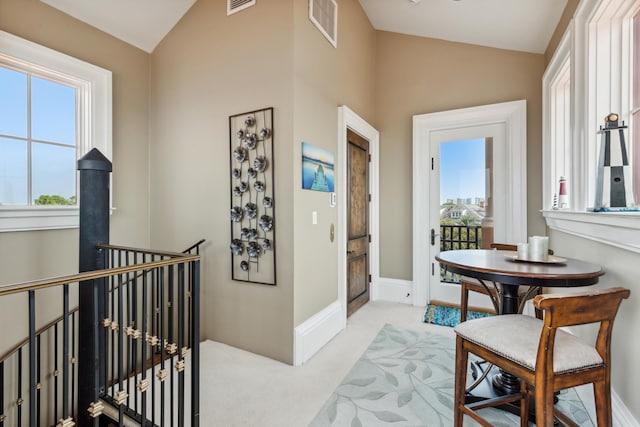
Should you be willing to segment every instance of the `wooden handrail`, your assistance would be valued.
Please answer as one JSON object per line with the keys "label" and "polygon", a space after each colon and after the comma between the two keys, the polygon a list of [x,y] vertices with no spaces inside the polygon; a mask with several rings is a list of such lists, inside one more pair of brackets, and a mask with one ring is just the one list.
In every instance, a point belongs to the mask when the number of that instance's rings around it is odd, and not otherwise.
{"label": "wooden handrail", "polygon": [[[0,363],[5,361],[22,347],[29,343],[29,338],[27,337],[22,341],[17,344],[6,352],[0,358]],[[63,320],[63,316],[60,316],[40,328],[36,331],[35,335],[38,336],[52,327]],[[79,307],[75,307],[69,310],[69,315],[77,312]]]}
{"label": "wooden handrail", "polygon": [[93,271],[77,274],[70,275],[15,284],[0,285],[0,297],[7,295],[59,286],[67,284],[76,283],[108,277],[120,274],[129,273],[141,270],[150,269],[200,260],[200,255],[193,255],[176,253],[174,258],[133,265]]}

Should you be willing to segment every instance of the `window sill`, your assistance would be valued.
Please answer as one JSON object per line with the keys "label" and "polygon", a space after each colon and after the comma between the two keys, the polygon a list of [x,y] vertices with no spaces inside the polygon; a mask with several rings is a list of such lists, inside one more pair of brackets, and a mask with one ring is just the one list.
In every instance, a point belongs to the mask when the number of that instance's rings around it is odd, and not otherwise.
{"label": "window sill", "polygon": [[4,206],[0,208],[0,232],[30,231],[41,230],[58,229],[77,228],[79,225],[79,208],[76,206],[60,207],[8,207]]}
{"label": "window sill", "polygon": [[546,220],[547,226],[551,229],[574,235],[634,252],[640,253],[640,212],[584,212],[557,210],[543,210],[542,213]]}

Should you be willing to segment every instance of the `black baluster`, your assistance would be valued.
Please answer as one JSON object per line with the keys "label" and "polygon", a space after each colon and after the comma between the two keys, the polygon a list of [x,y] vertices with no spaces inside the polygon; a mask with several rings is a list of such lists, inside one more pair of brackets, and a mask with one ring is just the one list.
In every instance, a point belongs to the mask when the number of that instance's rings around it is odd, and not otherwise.
{"label": "black baluster", "polygon": [[[151,392],[152,396],[151,401],[151,424],[155,426],[155,406],[155,393],[156,389],[155,372],[156,365],[155,360],[155,351],[152,344],[150,348],[151,352]],[[158,267],[152,271],[151,295],[152,309],[151,317],[152,315],[152,336],[157,337],[155,328],[156,310],[156,295],[158,275]],[[152,256],[152,262],[155,257]]]}
{"label": "black baluster", "polygon": [[[95,337],[99,337],[101,328],[100,319],[100,313],[98,309],[94,309],[92,323],[93,327],[93,333]],[[99,388],[100,367],[100,363],[96,363],[93,368],[91,375],[97,388]],[[92,290],[93,292],[93,301],[97,303],[99,300],[99,296],[101,293],[100,286],[95,285]],[[96,355],[100,355],[100,340],[96,338],[93,342],[93,346],[92,353]],[[94,389],[94,401],[98,401],[100,397],[100,389]],[[93,420],[94,427],[99,427],[100,423],[100,417],[95,417]],[[105,283],[101,283],[103,287]]]}
{"label": "black baluster", "polygon": [[[140,324],[138,317],[138,300],[137,295],[138,291],[137,286],[138,273],[134,273],[131,285],[132,291],[132,327],[137,330]],[[131,340],[132,344],[131,351],[132,373],[134,382],[135,380],[137,371],[137,358],[138,340],[134,340],[132,335]],[[134,404],[135,412],[138,413],[138,394],[135,390],[136,384],[134,383]],[[134,263],[137,262],[137,255],[134,253]]]}
{"label": "black baluster", "polygon": [[[165,330],[164,313],[165,289],[164,270],[162,270],[159,279],[159,296],[158,296],[160,311],[159,327],[160,335],[160,341],[159,345],[160,353],[160,367],[161,371],[165,369],[165,349],[164,345],[165,341]],[[164,427],[165,411],[164,412],[165,404],[165,381],[160,382],[160,400],[161,404],[160,415],[160,426]]]}
{"label": "black baluster", "polygon": [[[147,357],[147,343],[146,339],[147,329],[147,317],[146,315],[148,307],[147,298],[147,271],[145,270],[142,277],[142,293],[141,334],[142,332],[141,340],[142,344],[141,349],[141,360],[142,364],[141,371],[141,380],[144,381],[147,377],[147,369],[145,369]],[[146,427],[146,392],[141,392],[141,427]]]}
{"label": "black baluster", "polygon": [[200,327],[200,309],[199,305],[200,277],[200,261],[193,261],[193,283],[192,287],[193,291],[191,298],[193,317],[192,335],[193,343],[191,349],[191,361],[192,365],[191,384],[191,399],[192,403],[191,418],[191,427],[199,427],[199,377],[200,368],[199,370],[200,354],[199,349]]}
{"label": "black baluster", "polygon": [[23,405],[22,394],[22,347],[20,347],[18,351],[18,370],[17,393],[17,422],[18,426],[22,426],[22,403]]}
{"label": "black baluster", "polygon": [[29,304],[28,308],[29,312],[29,390],[29,424],[31,427],[35,427],[36,417],[36,343],[35,310],[35,291],[28,291]]}
{"label": "black baluster", "polygon": [[[131,353],[132,355],[131,346],[133,342],[131,335],[127,335],[127,347],[126,351],[127,371],[126,381],[127,399],[127,407],[130,407],[130,389],[131,367],[132,366],[131,359]],[[131,316],[131,291],[132,287],[129,281],[130,279],[130,273],[127,272],[125,278],[126,293],[127,301],[126,309],[127,317],[126,315],[127,326],[131,327],[135,326]],[[130,265],[129,258],[130,253],[128,250],[125,254],[125,263],[128,267]]]}
{"label": "black baluster", "polygon": [[[174,322],[174,266],[170,265],[168,268],[168,305],[167,303],[168,311],[168,321],[167,325],[168,331],[167,333],[168,337],[168,341],[170,344],[174,343],[174,333],[173,335]],[[174,414],[174,369],[170,367],[170,385],[169,389],[170,399],[170,425],[173,426]]]}
{"label": "black baluster", "polygon": [[[54,420],[58,420],[58,378],[59,374],[58,365],[58,322],[54,326],[54,373],[53,380],[54,384],[53,386],[54,402],[53,406],[54,416]],[[0,403],[0,409],[2,406]]]}
{"label": "black baluster", "polygon": [[[123,280],[123,274],[118,274],[118,283],[119,287],[118,292],[118,322],[119,320],[118,329],[118,383],[119,393],[124,390],[124,381],[123,377],[124,369],[124,321],[125,323],[124,314],[124,294],[123,289],[124,285]],[[119,420],[121,425],[124,416],[124,410],[125,406],[123,402],[122,404],[119,404]]]}
{"label": "black baluster", "polygon": [[[111,381],[111,396],[115,396],[115,391],[116,375],[115,364],[116,360],[115,349],[116,344],[115,335],[115,329],[111,328],[111,339],[110,343],[111,355],[111,371],[108,379]],[[116,287],[116,281],[115,276],[111,276],[110,280],[111,282],[111,296],[110,317],[111,321],[115,322],[116,318],[115,313],[116,305],[115,301]]]}
{"label": "black baluster", "polygon": [[191,307],[192,291],[193,271],[191,267],[188,269],[189,274],[187,288],[188,288],[186,301],[188,314],[187,323],[187,329],[188,327],[187,336],[187,346],[190,348],[192,345],[191,336],[192,314]]}
{"label": "black baluster", "polygon": [[[182,349],[184,345],[184,303],[185,299],[184,290],[184,276],[185,274],[184,263],[178,264],[178,343],[177,341],[178,349],[178,355],[177,357],[178,361],[183,363]],[[185,397],[184,388],[184,369],[178,372],[178,427],[184,427],[185,416],[184,415],[184,401]]]}
{"label": "black baluster", "polygon": [[70,337],[69,330],[69,285],[65,284],[63,287],[63,317],[62,321],[63,333],[63,366],[62,370],[63,374],[62,415],[62,419],[67,419],[69,416],[69,378],[68,367],[70,367],[73,372],[73,368],[70,364],[69,349],[69,341]]}
{"label": "black baluster", "polygon": [[[70,361],[77,361],[76,346],[76,340],[71,338],[71,360],[68,357],[64,359],[65,367],[65,376],[63,381],[67,381],[66,389],[69,389],[68,375],[66,374],[67,366],[69,367],[71,375],[70,388],[71,386],[71,393],[69,396],[68,391],[64,392],[63,399],[70,399],[71,403],[71,414],[76,414],[76,374],[77,364]],[[71,314],[71,330],[73,333],[73,337],[77,336],[79,332],[79,328],[76,328],[76,321],[77,311]],[[63,407],[63,411],[67,411],[69,406],[68,401]],[[63,416],[69,417],[69,412],[65,412]],[[68,342],[66,347],[68,350]],[[68,336],[66,341],[69,341]]]}
{"label": "black baluster", "polygon": [[0,411],[2,411],[0,414],[0,427],[4,427],[4,393],[4,361],[1,361],[0,364]]}
{"label": "black baluster", "polygon": [[41,380],[41,355],[42,351],[41,342],[41,334],[38,334],[36,338],[36,355],[37,359],[36,364],[36,391],[35,389],[36,397],[36,424],[34,425],[41,426],[41,386],[39,387]]}
{"label": "black baluster", "polygon": [[[160,281],[159,277],[160,277],[161,270],[159,267],[155,272],[156,276],[156,280],[154,281],[156,288],[156,301],[154,302],[155,306],[155,314],[154,335],[159,337],[161,328],[160,321],[160,314],[161,306],[159,298],[160,298],[160,294],[159,285]],[[155,261],[156,255],[152,256],[152,260]],[[158,351],[156,348],[156,352]]]}

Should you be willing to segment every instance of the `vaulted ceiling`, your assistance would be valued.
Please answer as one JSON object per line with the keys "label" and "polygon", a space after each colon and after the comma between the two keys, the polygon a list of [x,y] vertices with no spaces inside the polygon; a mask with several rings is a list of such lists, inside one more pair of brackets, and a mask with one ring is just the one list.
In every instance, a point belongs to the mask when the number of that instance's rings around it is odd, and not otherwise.
{"label": "vaulted ceiling", "polygon": [[[537,53],[543,53],[559,20],[567,0],[358,0],[376,29],[407,34],[486,46]],[[41,0],[41,1],[97,28],[148,52],[152,52],[156,46],[197,0]],[[339,8],[340,1],[354,0],[337,0]]]}

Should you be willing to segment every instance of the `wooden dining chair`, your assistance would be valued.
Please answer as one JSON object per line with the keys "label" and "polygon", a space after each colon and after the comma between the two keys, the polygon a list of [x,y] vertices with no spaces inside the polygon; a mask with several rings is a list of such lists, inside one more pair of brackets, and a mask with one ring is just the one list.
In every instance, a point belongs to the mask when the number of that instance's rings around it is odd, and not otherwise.
{"label": "wooden dining chair", "polygon": [[[501,314],[501,305],[499,284],[494,282],[482,282],[474,278],[462,277],[461,282],[460,322],[467,321],[469,306],[468,307],[469,296],[469,292],[474,292],[486,295],[490,298],[494,309],[494,313]],[[518,300],[518,312],[521,313],[524,307],[526,301],[541,293],[541,288],[537,287],[520,287],[524,290],[520,294]],[[517,246],[510,244],[492,243],[490,248],[498,250],[517,251]],[[553,250],[548,250],[549,255],[553,255]]]}
{"label": "wooden dining chair", "polygon": [[[528,426],[529,397],[534,397],[535,409],[535,422],[538,427],[552,427],[554,422],[554,392],[588,383],[593,383],[598,427],[610,427],[612,423],[610,388],[611,337],[614,320],[622,299],[629,298],[630,290],[620,287],[603,290],[591,291],[568,295],[539,295],[534,298],[534,305],[545,314],[543,319],[519,314],[496,316],[470,320],[455,327],[456,339],[456,363],[455,382],[454,427],[462,427],[464,414],[469,416],[484,426],[491,427],[477,411],[484,408],[502,405],[509,402],[520,403],[521,426]],[[503,369],[520,379],[520,392],[489,400],[465,405],[465,389],[470,352]],[[595,344],[586,342],[559,328],[599,322],[599,328]],[[565,415],[555,412],[556,416],[563,422],[574,425]]]}

